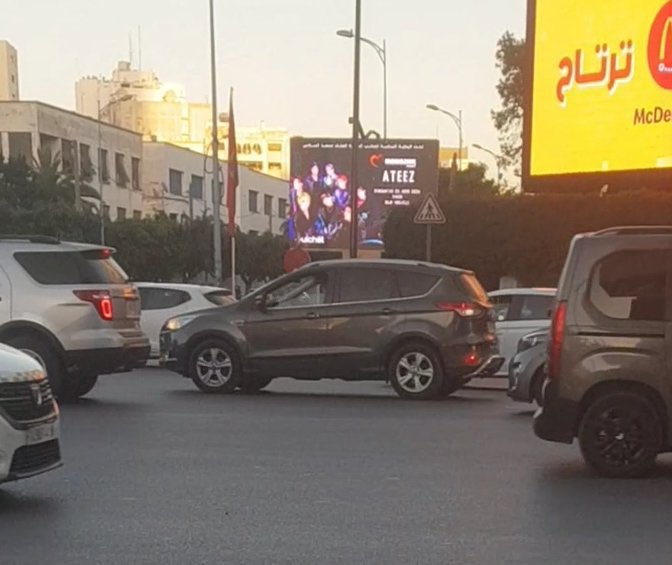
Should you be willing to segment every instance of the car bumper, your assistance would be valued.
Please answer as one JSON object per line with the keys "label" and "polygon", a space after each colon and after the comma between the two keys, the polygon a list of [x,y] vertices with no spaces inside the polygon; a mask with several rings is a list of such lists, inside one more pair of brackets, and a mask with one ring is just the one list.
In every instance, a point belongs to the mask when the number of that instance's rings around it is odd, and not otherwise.
{"label": "car bumper", "polygon": [[[0,483],[19,480],[47,472],[62,466],[62,460],[60,450],[60,431],[58,418],[54,416],[21,430],[14,428],[4,418],[0,418]],[[54,427],[49,429],[54,433],[45,441],[31,442],[31,434],[39,428],[43,429],[45,425]]]}
{"label": "car bumper", "polygon": [[171,371],[184,375],[186,375],[186,361],[184,351],[185,349],[178,338],[177,332],[163,332],[160,336],[160,348],[159,365]]}
{"label": "car bumper", "polygon": [[66,352],[66,362],[70,370],[88,374],[98,375],[125,372],[144,365],[149,357],[150,347],[147,339],[142,339],[122,347],[80,350]]}
{"label": "car bumper", "polygon": [[543,397],[543,406],[538,409],[534,417],[534,431],[537,437],[548,441],[572,444],[575,435],[577,419],[579,412],[579,403],[558,397],[557,383],[550,381],[545,381]]}

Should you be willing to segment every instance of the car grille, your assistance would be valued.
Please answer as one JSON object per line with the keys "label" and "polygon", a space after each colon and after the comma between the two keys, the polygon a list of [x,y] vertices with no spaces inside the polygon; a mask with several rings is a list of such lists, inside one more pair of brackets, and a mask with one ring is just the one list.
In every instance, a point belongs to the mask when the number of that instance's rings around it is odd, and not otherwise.
{"label": "car grille", "polygon": [[39,382],[0,383],[0,408],[13,420],[19,422],[28,422],[42,418],[52,413],[54,409],[53,395],[48,381],[45,379]]}
{"label": "car grille", "polygon": [[34,472],[47,468],[60,462],[61,458],[59,443],[57,439],[33,445],[25,446],[18,448],[14,453],[9,475],[20,475]]}

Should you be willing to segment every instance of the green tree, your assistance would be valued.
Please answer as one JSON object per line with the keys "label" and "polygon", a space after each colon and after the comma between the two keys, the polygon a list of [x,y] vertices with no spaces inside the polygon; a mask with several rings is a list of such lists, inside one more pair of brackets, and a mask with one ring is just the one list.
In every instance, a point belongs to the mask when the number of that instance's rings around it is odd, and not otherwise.
{"label": "green tree", "polygon": [[[439,169],[439,195],[448,195],[452,189],[452,193],[466,195],[488,195],[492,196],[497,195],[499,191],[495,181],[486,178],[487,167],[483,164],[470,163],[466,169],[459,171],[455,168],[443,168]],[[455,178],[451,188],[451,176],[455,174]]]}
{"label": "green tree", "polygon": [[502,74],[497,85],[497,90],[501,100],[501,108],[492,112],[492,118],[495,126],[499,133],[501,150],[504,165],[519,169],[522,157],[522,133],[524,106],[524,89],[527,81],[525,65],[527,54],[526,42],[524,38],[516,38],[511,32],[506,32],[498,41],[496,53],[496,66]]}
{"label": "green tree", "polygon": [[266,231],[263,235],[238,233],[236,242],[237,270],[245,285],[245,293],[249,292],[255,282],[266,282],[283,274],[283,255],[287,248],[286,240],[281,236],[276,236]]}

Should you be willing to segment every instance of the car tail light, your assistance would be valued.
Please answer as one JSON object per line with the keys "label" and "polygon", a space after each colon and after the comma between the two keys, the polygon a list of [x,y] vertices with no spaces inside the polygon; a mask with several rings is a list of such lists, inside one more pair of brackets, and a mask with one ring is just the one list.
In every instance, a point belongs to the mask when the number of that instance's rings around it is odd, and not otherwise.
{"label": "car tail light", "polygon": [[108,291],[100,290],[80,290],[73,291],[76,297],[83,301],[88,302],[94,305],[99,315],[103,320],[110,321],[113,319],[113,308],[111,296]]}
{"label": "car tail light", "polygon": [[481,361],[480,358],[476,352],[471,352],[465,356],[464,361],[465,366],[470,367],[475,367],[479,365]]}
{"label": "car tail light", "polygon": [[440,310],[453,312],[464,318],[474,318],[482,315],[484,311],[482,307],[473,303],[440,302],[435,305]]}
{"label": "car tail light", "polygon": [[560,360],[564,338],[567,310],[567,302],[559,302],[555,310],[552,322],[550,336],[550,342],[548,364],[548,375],[550,379],[558,378],[560,371]]}

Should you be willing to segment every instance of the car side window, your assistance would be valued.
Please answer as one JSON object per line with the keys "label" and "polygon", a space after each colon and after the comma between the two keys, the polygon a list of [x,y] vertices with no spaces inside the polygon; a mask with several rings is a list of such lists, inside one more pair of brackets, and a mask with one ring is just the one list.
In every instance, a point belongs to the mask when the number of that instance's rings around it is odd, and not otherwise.
{"label": "car side window", "polygon": [[589,300],[604,315],[614,319],[640,321],[664,321],[666,317],[667,298],[666,293],[667,286],[668,252],[664,250],[628,250],[614,253],[601,260],[593,270],[589,287]]}
{"label": "car side window", "polygon": [[512,296],[510,295],[502,295],[490,297],[490,300],[493,305],[496,316],[496,320],[500,322],[509,320],[510,310],[511,310]]}
{"label": "car side window", "polygon": [[339,280],[339,292],[337,302],[342,303],[365,302],[383,300],[387,300],[399,297],[394,272],[389,270],[372,268],[346,268],[341,270]]}
{"label": "car side window", "polygon": [[526,295],[522,297],[522,301],[519,319],[522,320],[546,320],[550,318],[554,299],[554,296],[536,295]]}
{"label": "car side window", "polygon": [[143,311],[167,309],[176,307],[190,300],[190,295],[185,291],[173,289],[153,288],[144,287],[139,289],[141,300],[141,307]]}
{"label": "car side window", "polygon": [[440,276],[410,271],[399,271],[397,274],[397,280],[401,297],[406,298],[425,296],[440,280]]}
{"label": "car side window", "polygon": [[325,305],[327,297],[327,277],[316,275],[310,275],[293,280],[271,291],[266,297],[267,308],[275,310]]}

